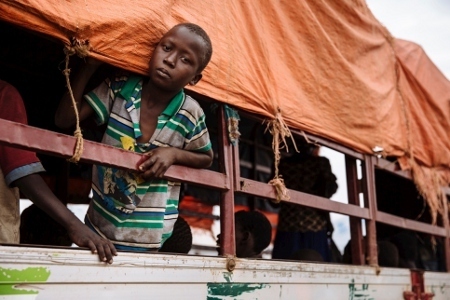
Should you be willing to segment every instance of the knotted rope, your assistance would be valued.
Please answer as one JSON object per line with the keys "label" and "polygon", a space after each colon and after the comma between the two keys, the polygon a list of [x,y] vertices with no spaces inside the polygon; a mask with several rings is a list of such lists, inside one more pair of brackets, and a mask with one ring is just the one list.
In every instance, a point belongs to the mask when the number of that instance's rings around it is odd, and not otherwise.
{"label": "knotted rope", "polygon": [[280,153],[280,149],[286,147],[287,152],[289,150],[287,145],[286,138],[291,138],[293,142],[295,148],[298,153],[298,151],[295,142],[289,128],[285,123],[283,119],[281,113],[279,107],[274,119],[267,122],[266,132],[268,130],[273,136],[272,144],[272,148],[274,153],[274,159],[275,171],[274,178],[268,182],[274,187],[276,196],[275,203],[279,203],[282,199],[289,200],[290,196],[286,187],[283,179],[281,175],[279,175],[279,164],[281,157]]}
{"label": "knotted rope", "polygon": [[70,75],[69,60],[70,56],[76,54],[80,57],[83,58],[89,55],[89,41],[81,41],[72,37],[71,45],[66,45],[64,49],[65,57],[65,69],[61,72],[65,75],[66,83],[72,102],[76,119],[76,128],[74,132],[74,136],[76,137],[76,142],[73,156],[67,161],[77,163],[80,159],[82,155],[84,149],[83,144],[83,137],[79,123],[79,114],[76,103],[71,86],[70,81]]}
{"label": "knotted rope", "polygon": [[[429,206],[430,213],[432,218],[431,223],[432,225],[436,225],[438,215],[444,216],[444,205],[448,205],[446,197],[442,190],[442,186],[446,186],[448,183],[439,172],[436,167],[428,167],[418,164],[414,152],[414,146],[411,131],[411,124],[408,111],[410,110],[404,96],[399,84],[400,80],[400,66],[397,57],[395,63],[396,89],[400,98],[402,111],[406,128],[407,144],[406,155],[408,158],[411,171],[415,185],[420,194],[425,200]],[[394,42],[395,38],[386,29],[385,33],[385,37],[395,56],[395,49]],[[434,245],[434,237],[431,238]]]}

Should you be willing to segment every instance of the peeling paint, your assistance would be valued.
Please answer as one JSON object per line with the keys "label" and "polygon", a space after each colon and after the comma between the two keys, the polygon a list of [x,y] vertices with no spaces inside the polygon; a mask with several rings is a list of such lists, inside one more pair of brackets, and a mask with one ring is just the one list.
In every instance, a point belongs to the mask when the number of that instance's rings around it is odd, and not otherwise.
{"label": "peeling paint", "polygon": [[233,282],[232,281],[232,273],[230,272],[223,272],[223,276],[225,280],[229,283]]}
{"label": "peeling paint", "polygon": [[374,300],[374,298],[370,296],[369,285],[367,284],[362,284],[360,289],[355,286],[354,279],[352,279],[350,284],[348,285],[349,287],[349,300]]}
{"label": "peeling paint", "polygon": [[21,270],[17,269],[8,269],[0,267],[0,295],[17,295],[34,294],[38,294],[38,290],[33,290],[22,288],[20,288],[20,284],[27,283],[39,283],[46,282],[50,276],[50,272],[47,268],[39,267],[30,267]]}
{"label": "peeling paint", "polygon": [[[207,300],[238,299],[243,299],[247,298],[243,294],[247,293],[251,294],[254,291],[269,287],[271,286],[267,284],[243,283],[208,283],[207,285],[208,291]],[[239,296],[242,297],[235,298]]]}
{"label": "peeling paint", "polygon": [[441,294],[445,294],[446,284],[444,283],[440,286],[440,290]]}

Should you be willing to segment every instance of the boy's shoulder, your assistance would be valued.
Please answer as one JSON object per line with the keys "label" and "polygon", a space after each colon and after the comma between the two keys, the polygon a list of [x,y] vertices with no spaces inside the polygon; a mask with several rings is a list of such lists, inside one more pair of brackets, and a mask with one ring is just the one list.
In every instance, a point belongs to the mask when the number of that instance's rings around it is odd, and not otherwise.
{"label": "boy's shoulder", "polygon": [[134,78],[141,80],[143,79],[143,76],[138,74],[132,73],[132,72],[120,69],[117,69],[119,70],[115,70],[111,75],[110,73],[109,80],[112,82],[125,83],[131,79],[135,79]]}
{"label": "boy's shoulder", "polygon": [[107,83],[110,89],[113,91],[115,95],[121,95],[124,99],[128,99],[131,96],[135,96],[137,86],[142,88],[142,82],[144,78],[142,75],[137,74],[124,70],[117,70],[107,78]]}
{"label": "boy's shoulder", "polygon": [[191,112],[198,112],[202,114],[203,114],[203,110],[201,106],[198,102],[198,101],[193,98],[192,96],[185,94],[185,100],[182,106],[182,108]]}

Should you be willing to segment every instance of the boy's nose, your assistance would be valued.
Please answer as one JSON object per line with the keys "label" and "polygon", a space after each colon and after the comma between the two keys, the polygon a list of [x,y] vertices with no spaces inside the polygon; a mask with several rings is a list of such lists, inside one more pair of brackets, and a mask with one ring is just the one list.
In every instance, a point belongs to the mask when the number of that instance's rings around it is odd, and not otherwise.
{"label": "boy's nose", "polygon": [[175,55],[168,55],[164,58],[163,62],[173,68],[174,66],[175,68]]}

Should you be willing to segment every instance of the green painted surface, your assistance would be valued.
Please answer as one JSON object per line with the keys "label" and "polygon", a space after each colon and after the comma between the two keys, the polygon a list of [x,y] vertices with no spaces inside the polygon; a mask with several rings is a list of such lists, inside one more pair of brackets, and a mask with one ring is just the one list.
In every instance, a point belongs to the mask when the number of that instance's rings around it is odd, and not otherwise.
{"label": "green painted surface", "polygon": [[22,288],[16,285],[27,283],[25,284],[39,283],[46,282],[50,276],[50,272],[47,268],[39,267],[31,267],[24,269],[20,270],[16,269],[8,269],[0,267],[0,295],[15,295],[34,294],[38,294],[38,291]]}
{"label": "green painted surface", "polygon": [[351,282],[349,285],[349,300],[374,300],[374,299],[371,295],[368,284],[363,284],[362,283],[361,288],[356,287],[355,283],[353,278]]}
{"label": "green painted surface", "polygon": [[245,299],[245,293],[251,293],[257,290],[259,290],[270,286],[266,284],[244,283],[208,283],[207,285],[208,291],[207,300],[233,299]]}

